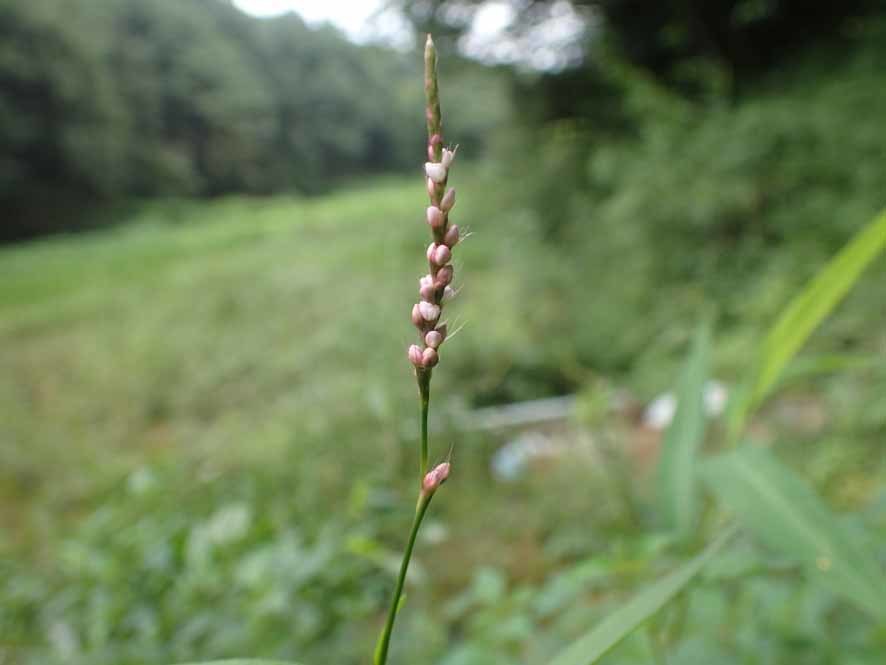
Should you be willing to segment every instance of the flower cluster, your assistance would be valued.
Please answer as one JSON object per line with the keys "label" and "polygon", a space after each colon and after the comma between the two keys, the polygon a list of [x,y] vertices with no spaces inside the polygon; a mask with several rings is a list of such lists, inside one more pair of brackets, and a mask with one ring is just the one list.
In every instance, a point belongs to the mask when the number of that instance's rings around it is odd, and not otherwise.
{"label": "flower cluster", "polygon": [[408,357],[417,370],[429,370],[439,362],[439,349],[447,336],[447,325],[440,322],[443,304],[455,295],[452,285],[454,270],[451,264],[452,250],[460,239],[458,225],[449,224],[449,214],[455,203],[455,190],[446,186],[450,167],[457,149],[442,148],[442,137],[435,132],[428,141],[428,161],[424,165],[430,204],[426,212],[427,222],[431,229],[433,240],[427,249],[429,272],[419,280],[420,301],[413,306],[411,319],[421,335],[421,344],[409,346]]}

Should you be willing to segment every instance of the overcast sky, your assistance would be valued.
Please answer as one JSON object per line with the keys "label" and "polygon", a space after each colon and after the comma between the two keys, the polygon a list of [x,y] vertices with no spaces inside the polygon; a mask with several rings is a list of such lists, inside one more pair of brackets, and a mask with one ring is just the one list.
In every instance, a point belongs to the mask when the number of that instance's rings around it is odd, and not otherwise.
{"label": "overcast sky", "polygon": [[[461,42],[461,48],[467,54],[483,60],[502,62],[519,62],[538,69],[548,69],[561,66],[574,55],[574,45],[585,24],[576,14],[568,2],[553,2],[548,18],[531,27],[519,41],[509,37],[505,31],[515,16],[509,2],[491,0],[480,7],[475,15],[471,29]],[[395,12],[382,10],[386,0],[232,0],[240,9],[255,16],[268,17],[295,10],[308,24],[332,23],[356,42],[380,41],[395,46],[408,47],[412,45],[410,26]]]}

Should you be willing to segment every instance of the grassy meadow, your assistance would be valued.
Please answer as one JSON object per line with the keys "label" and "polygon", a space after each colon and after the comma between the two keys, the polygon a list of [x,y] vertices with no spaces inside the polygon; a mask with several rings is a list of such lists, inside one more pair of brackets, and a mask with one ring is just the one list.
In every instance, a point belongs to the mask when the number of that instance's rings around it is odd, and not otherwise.
{"label": "grassy meadow", "polygon": [[[404,351],[413,334],[408,314],[425,261],[424,191],[420,177],[371,180],[324,198],[230,198],[209,202],[166,200],[120,210],[131,223],[99,231],[50,238],[0,250],[0,664],[137,665],[248,655],[344,664],[365,662],[382,618],[411,511],[418,430],[416,389]],[[669,302],[644,301],[655,278],[641,265],[646,249],[612,233],[568,250],[545,243],[531,214],[507,198],[497,177],[476,166],[458,173],[456,220],[471,232],[456,256],[460,296],[447,312],[460,332],[446,344],[433,386],[432,459],[453,452],[454,476],[435,502],[407,588],[408,606],[391,652],[395,661],[473,665],[540,661],[613,608],[640,581],[668,569],[677,553],[652,516],[647,440],[625,400],[638,404],[671,387],[691,330],[706,311],[698,282],[660,284]],[[865,524],[886,537],[882,443],[884,367],[863,360],[883,339],[877,327],[847,343],[846,323],[868,316],[884,268],[879,264],[820,335],[779,399],[755,425],[841,509],[865,507]],[[886,638],[786,564],[779,575],[733,587],[728,560],[710,581],[663,618],[655,633],[665,639],[678,622],[692,639],[681,641],[674,662],[874,662]],[[490,458],[507,434],[463,430],[464,413],[473,407],[577,391],[580,405],[566,438],[593,436],[598,445],[561,463],[554,460],[512,482],[498,481],[489,471]],[[752,317],[723,323],[714,366],[729,383],[785,299],[760,297]],[[725,311],[743,308],[761,282],[789,293],[815,266],[793,273],[786,259],[735,289]],[[650,641],[641,633],[618,648],[611,663],[650,662]],[[634,355],[635,363],[591,370],[586,359]],[[744,569],[761,561],[749,543],[730,565]],[[626,319],[636,321],[620,335],[612,327]]]}

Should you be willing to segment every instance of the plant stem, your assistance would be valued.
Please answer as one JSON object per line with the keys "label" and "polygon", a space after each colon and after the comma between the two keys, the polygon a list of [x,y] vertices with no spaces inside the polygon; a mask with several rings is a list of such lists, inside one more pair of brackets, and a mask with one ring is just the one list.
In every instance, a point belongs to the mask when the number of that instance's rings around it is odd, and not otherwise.
{"label": "plant stem", "polygon": [[419,388],[421,408],[421,437],[419,483],[420,488],[425,475],[428,471],[429,459],[428,430],[428,423],[430,392],[431,370],[425,370],[417,373],[417,379]]}
{"label": "plant stem", "polygon": [[379,638],[374,657],[374,665],[385,665],[391,636],[396,616],[398,611],[407,572],[419,528],[432,498],[432,494],[421,492],[408,541],[403,557],[397,581],[384,628]]}

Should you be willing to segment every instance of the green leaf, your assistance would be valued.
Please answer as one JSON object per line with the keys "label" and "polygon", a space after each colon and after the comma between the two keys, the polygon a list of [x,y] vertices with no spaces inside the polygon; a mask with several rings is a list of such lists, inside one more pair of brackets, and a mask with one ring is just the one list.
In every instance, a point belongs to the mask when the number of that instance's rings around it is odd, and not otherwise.
{"label": "green leaf", "polygon": [[736,440],[748,415],[769,393],[788,364],[812,333],[839,303],[859,278],[864,269],[886,248],[886,211],[884,211],[857,234],[808,284],[803,291],[794,298],[767,335],[759,355],[742,389],[737,392],[730,406],[728,426],[731,440]]}
{"label": "green leaf", "polygon": [[549,665],[589,665],[595,662],[646,621],[685,588],[711,558],[715,555],[734,532],[731,528],[719,537],[701,553],[665,577],[640,592],[626,604],[608,616],[587,633],[556,655]]}
{"label": "green leaf", "polygon": [[198,662],[182,664],[183,665],[299,665],[296,663],[287,662],[281,661],[260,660],[252,659],[233,659],[231,660],[222,660]]}
{"label": "green leaf", "polygon": [[698,448],[703,439],[706,421],[704,406],[704,385],[708,371],[711,341],[710,325],[701,324],[696,331],[691,350],[682,371],[677,394],[677,409],[674,418],[665,435],[658,471],[658,494],[666,525],[682,536],[689,534],[694,526],[698,512],[695,479],[695,459]]}
{"label": "green leaf", "polygon": [[851,601],[860,608],[886,621],[886,579],[872,555],[856,542],[854,533],[846,529],[802,479],[778,461],[771,452],[758,446],[746,445],[731,452],[711,459],[702,466],[702,475],[713,492],[733,510],[743,524],[769,547],[805,565],[811,577]]}

